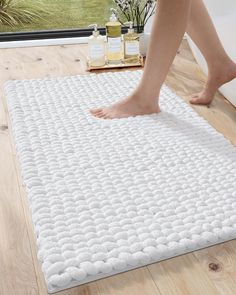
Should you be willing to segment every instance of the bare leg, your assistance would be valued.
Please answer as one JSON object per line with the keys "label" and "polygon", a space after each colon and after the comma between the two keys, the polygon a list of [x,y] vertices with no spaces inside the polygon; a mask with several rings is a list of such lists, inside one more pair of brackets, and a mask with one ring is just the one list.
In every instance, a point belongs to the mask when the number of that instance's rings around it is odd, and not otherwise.
{"label": "bare leg", "polygon": [[187,27],[187,32],[192,39],[198,47],[204,56],[206,60],[208,67],[208,77],[207,82],[202,92],[195,94],[191,97],[190,102],[194,104],[208,104],[212,101],[217,90],[220,86],[236,77],[236,65],[229,57],[226,53],[220,41],[214,26],[209,15],[205,6],[202,0],[194,0],[191,4],[191,8],[189,20]]}
{"label": "bare leg", "polygon": [[148,114],[161,112],[160,111],[158,100],[160,89],[166,77],[180,44],[187,25],[188,17],[190,12],[191,0],[159,0],[158,8],[155,16],[151,34],[150,42],[143,74],[142,78],[138,86],[133,93],[121,101],[109,107],[93,110],[90,112],[97,117],[108,119],[119,118]]}

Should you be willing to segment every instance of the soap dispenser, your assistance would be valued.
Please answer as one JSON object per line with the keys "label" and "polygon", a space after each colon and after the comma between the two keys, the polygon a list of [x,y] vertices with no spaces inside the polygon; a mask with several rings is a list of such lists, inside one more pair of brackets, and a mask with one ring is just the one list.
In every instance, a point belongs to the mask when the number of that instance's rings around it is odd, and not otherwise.
{"label": "soap dispenser", "polygon": [[92,24],[87,27],[94,28],[94,30],[92,34],[88,39],[88,43],[89,55],[88,55],[90,66],[95,67],[101,67],[105,65],[105,47],[104,38],[102,37],[97,29],[97,24]]}
{"label": "soap dispenser", "polygon": [[107,57],[108,63],[113,64],[121,63],[123,58],[122,42],[121,37],[121,24],[118,20],[116,15],[113,11],[111,16],[109,20],[110,21],[106,23],[107,46]]}
{"label": "soap dispenser", "polygon": [[138,34],[134,32],[133,23],[134,22],[130,21],[125,23],[124,24],[129,26],[128,32],[124,35],[124,59],[125,63],[137,63],[139,60],[140,53],[139,44],[139,38]]}

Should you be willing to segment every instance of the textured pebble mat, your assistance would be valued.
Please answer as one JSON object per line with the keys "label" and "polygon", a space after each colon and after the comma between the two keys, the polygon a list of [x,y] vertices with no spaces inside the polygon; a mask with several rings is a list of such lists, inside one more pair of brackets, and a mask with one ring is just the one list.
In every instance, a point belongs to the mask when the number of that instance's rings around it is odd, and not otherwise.
{"label": "textured pebble mat", "polygon": [[126,95],[135,88],[142,74],[142,70],[114,73],[106,73],[37,80],[7,81],[6,88],[8,105],[17,152],[20,161],[22,175],[26,188],[37,238],[38,254],[49,292],[54,292],[195,250],[236,238],[236,149],[229,142],[168,88],[164,86],[161,93],[161,102],[162,112],[157,115],[111,120],[96,119],[90,115],[89,109],[113,103]]}

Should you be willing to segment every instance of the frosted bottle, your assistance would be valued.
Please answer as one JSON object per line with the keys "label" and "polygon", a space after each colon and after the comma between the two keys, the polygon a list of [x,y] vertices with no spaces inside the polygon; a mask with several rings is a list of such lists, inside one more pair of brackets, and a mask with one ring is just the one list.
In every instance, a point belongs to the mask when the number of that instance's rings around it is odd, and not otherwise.
{"label": "frosted bottle", "polygon": [[95,67],[101,67],[105,65],[105,45],[104,38],[102,37],[97,29],[97,24],[92,24],[87,27],[93,27],[94,29],[93,33],[92,34],[88,39],[88,47],[89,53],[88,55],[90,66]]}
{"label": "frosted bottle", "polygon": [[138,34],[134,32],[133,26],[133,22],[131,20],[130,22],[126,22],[125,25],[129,25],[129,27],[128,31],[124,36],[124,59],[125,63],[138,63],[139,61],[140,52],[139,45],[139,38]]}

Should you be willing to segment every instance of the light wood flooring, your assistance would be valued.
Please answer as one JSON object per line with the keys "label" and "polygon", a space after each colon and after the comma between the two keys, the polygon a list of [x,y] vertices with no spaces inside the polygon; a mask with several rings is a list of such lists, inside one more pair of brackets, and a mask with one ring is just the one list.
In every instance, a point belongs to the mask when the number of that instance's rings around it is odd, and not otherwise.
{"label": "light wood flooring", "polygon": [[[61,46],[4,49],[0,49],[0,184],[0,295],[46,295],[47,293],[42,273],[36,255],[36,245],[26,196],[19,171],[18,164],[11,135],[6,104],[3,91],[3,82],[10,79],[17,79],[40,78],[50,76],[61,76],[82,74],[86,72],[85,58],[86,54],[86,45],[67,45]],[[219,295],[236,295],[236,240],[225,243],[138,269],[58,293],[60,295],[161,295]],[[175,92],[186,100],[189,94],[200,90],[205,78],[194,60],[186,41],[183,41],[169,74],[166,82]],[[236,109],[218,93],[211,107],[201,106],[195,106],[194,109],[236,146]]]}

